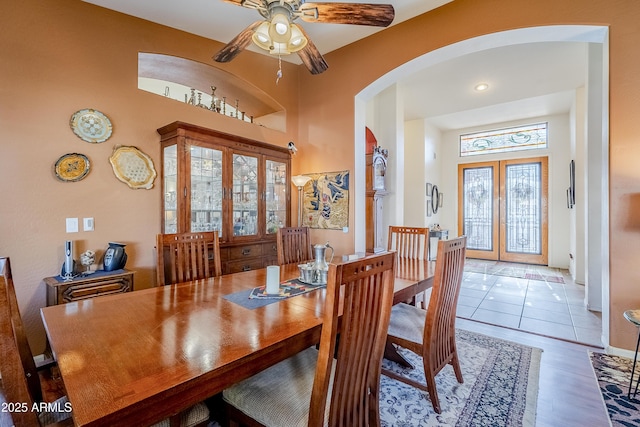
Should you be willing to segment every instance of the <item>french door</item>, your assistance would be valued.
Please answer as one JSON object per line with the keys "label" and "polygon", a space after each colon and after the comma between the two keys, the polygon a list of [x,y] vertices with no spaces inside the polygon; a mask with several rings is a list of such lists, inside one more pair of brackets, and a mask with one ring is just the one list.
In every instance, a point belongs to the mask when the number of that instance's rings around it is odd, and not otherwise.
{"label": "french door", "polygon": [[460,164],[458,174],[458,186],[459,208],[458,229],[467,236],[467,257],[474,258],[546,265],[548,261],[548,224],[548,176],[547,157],[532,158],[465,164]]}

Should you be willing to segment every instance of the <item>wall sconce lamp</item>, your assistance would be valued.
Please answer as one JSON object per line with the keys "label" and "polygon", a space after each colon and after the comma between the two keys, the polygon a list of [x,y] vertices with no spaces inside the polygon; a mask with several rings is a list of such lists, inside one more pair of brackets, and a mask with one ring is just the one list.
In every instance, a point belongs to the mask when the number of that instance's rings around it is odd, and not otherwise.
{"label": "wall sconce lamp", "polygon": [[[298,189],[298,227],[302,227],[302,193],[303,187],[312,179],[308,176],[298,175],[291,177],[292,182]],[[289,143],[292,144],[294,143]]]}
{"label": "wall sconce lamp", "polygon": [[287,147],[290,152],[295,155],[296,154],[298,150],[295,145],[293,141],[290,141]]}

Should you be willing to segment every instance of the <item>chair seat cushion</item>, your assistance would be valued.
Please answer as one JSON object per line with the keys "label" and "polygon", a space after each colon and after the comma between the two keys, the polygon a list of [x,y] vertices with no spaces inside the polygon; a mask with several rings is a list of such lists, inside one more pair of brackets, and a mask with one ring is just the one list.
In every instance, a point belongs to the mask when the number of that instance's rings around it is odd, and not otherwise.
{"label": "chair seat cushion", "polygon": [[[318,351],[312,347],[301,352],[223,391],[224,400],[248,416],[266,426],[273,427],[302,427],[308,425],[308,416],[312,390],[316,367]],[[327,399],[327,408],[325,412],[324,426],[328,425],[328,414],[330,399]],[[328,397],[332,395],[333,374],[330,381]]]}
{"label": "chair seat cushion", "polygon": [[391,313],[391,317],[388,331],[388,335],[417,343],[422,344],[427,311],[423,309],[404,303],[393,305]]}
{"label": "chair seat cushion", "polygon": [[[191,427],[202,424],[208,421],[210,413],[208,407],[203,403],[198,403],[180,413],[180,427]],[[153,425],[152,427],[170,427],[170,419],[167,418]]]}

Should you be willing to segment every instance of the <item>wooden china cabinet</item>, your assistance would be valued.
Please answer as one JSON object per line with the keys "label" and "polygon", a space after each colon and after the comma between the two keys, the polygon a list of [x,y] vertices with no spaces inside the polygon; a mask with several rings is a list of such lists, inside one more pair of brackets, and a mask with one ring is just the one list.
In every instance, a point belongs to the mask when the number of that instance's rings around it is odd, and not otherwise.
{"label": "wooden china cabinet", "polygon": [[162,151],[162,233],[179,233],[218,230],[220,235],[222,268],[224,274],[255,269],[277,263],[276,232],[278,228],[290,225],[290,153],[288,149],[181,122],[174,122],[157,130],[161,137]]}

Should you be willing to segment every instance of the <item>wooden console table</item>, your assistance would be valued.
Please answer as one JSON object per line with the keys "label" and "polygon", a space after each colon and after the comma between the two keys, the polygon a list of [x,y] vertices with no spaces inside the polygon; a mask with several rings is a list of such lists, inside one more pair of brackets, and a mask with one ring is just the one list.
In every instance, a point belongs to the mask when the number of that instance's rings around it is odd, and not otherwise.
{"label": "wooden console table", "polygon": [[134,281],[134,271],[121,269],[108,272],[100,270],[88,275],[81,275],[67,282],[59,276],[48,277],[43,280],[47,286],[47,306],[62,304],[92,298],[98,296],[129,292],[133,291]]}

